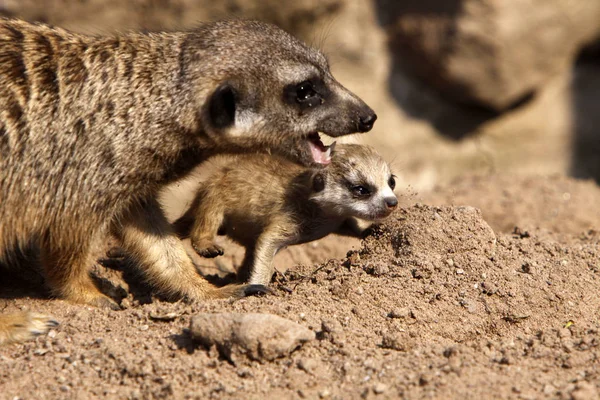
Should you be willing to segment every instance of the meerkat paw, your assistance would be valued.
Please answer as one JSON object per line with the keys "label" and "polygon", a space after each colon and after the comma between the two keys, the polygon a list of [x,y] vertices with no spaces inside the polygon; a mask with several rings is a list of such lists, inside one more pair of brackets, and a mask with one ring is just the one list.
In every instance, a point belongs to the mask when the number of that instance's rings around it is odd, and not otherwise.
{"label": "meerkat paw", "polygon": [[192,246],[196,253],[205,258],[214,258],[220,256],[224,254],[224,249],[220,246],[211,241],[207,240],[201,240],[197,241],[192,241]]}
{"label": "meerkat paw", "polygon": [[263,295],[272,294],[273,292],[270,288],[264,285],[260,284],[248,284],[250,285],[245,285],[244,290],[244,295],[245,297],[252,296],[259,296]]}
{"label": "meerkat paw", "polygon": [[60,324],[50,316],[28,312],[21,313],[4,315],[0,315],[0,344],[25,341],[33,338],[36,336],[47,333],[50,329]]}
{"label": "meerkat paw", "polygon": [[96,307],[101,308],[110,309],[115,311],[119,311],[122,310],[122,307],[109,297],[103,296],[104,297],[99,297],[88,303],[89,304]]}
{"label": "meerkat paw", "polygon": [[94,307],[101,308],[109,309],[117,311],[122,310],[121,306],[114,301],[114,300],[103,294],[100,291],[96,290],[74,295],[68,295],[63,298],[68,301],[73,303],[86,304]]}

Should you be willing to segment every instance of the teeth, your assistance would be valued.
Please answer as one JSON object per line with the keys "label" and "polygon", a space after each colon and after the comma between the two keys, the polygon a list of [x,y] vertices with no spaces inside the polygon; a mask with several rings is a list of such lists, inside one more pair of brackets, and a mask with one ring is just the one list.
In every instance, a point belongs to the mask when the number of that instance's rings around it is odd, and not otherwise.
{"label": "teeth", "polygon": [[325,151],[325,155],[327,159],[327,160],[331,160],[331,156],[335,148],[336,144],[335,140],[327,149],[326,153]]}

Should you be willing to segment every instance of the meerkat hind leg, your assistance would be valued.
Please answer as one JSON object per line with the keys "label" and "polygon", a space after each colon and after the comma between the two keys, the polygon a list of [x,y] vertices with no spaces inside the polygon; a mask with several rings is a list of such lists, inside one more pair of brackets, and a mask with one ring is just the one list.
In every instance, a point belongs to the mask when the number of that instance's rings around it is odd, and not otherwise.
{"label": "meerkat hind leg", "polygon": [[71,243],[68,249],[62,249],[60,250],[43,246],[40,253],[40,260],[46,276],[46,278],[51,290],[54,294],[70,302],[86,304],[98,307],[104,307],[116,310],[122,309],[118,304],[100,291],[93,282],[89,274],[89,266],[95,262],[94,258],[89,249],[91,244],[77,243]]}
{"label": "meerkat hind leg", "polygon": [[193,300],[198,300],[237,297],[242,297],[253,294],[261,288],[252,288],[247,285],[229,285],[219,288],[214,286],[198,274],[180,239],[173,231],[156,200],[150,199],[141,206],[132,207],[129,214],[120,219],[121,225],[114,227],[115,233],[120,239],[122,245],[140,266],[150,283],[168,295],[183,295]]}

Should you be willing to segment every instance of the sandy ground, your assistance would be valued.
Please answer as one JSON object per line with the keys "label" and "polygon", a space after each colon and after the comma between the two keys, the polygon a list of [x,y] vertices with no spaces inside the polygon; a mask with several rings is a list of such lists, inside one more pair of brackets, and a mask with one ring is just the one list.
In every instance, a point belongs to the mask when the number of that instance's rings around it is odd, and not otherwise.
{"label": "sandy ground", "polygon": [[[54,315],[62,325],[31,342],[0,347],[0,399],[167,398],[183,399],[228,398],[260,399],[269,398],[415,398],[588,399],[599,397],[600,291],[600,189],[593,183],[558,177],[470,176],[429,193],[404,195],[404,206],[347,254],[354,243],[328,238],[326,242],[295,250],[301,262],[293,263],[285,274],[277,275],[273,283],[274,294],[235,301],[213,301],[198,305],[158,300],[118,260],[94,269],[105,289],[122,297],[125,310],[118,312],[73,305],[59,300],[47,300],[33,279],[16,284],[1,276],[6,298],[0,299],[0,311],[31,309]],[[191,341],[188,329],[192,315],[209,312],[259,312],[282,316],[315,331],[317,337],[286,357],[261,362],[238,356],[232,363],[214,348],[206,349]]]}

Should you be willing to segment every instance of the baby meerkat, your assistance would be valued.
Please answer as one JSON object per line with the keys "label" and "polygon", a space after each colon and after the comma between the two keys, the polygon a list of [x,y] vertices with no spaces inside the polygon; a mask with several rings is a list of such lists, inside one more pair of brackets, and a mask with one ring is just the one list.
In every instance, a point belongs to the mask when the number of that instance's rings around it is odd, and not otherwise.
{"label": "baby meerkat", "polygon": [[223,254],[223,248],[215,243],[215,237],[218,233],[226,235],[246,248],[245,257],[238,274],[239,280],[247,280],[252,284],[269,285],[273,272],[273,258],[278,251],[286,246],[304,243],[318,239],[335,232],[348,233],[348,227],[355,225],[356,219],[375,221],[385,218],[396,208],[398,201],[394,193],[395,181],[389,166],[373,148],[360,145],[347,144],[337,146],[333,152],[330,164],[322,168],[307,168],[279,157],[268,157],[264,155],[251,155],[239,156],[229,165],[224,167],[209,178],[206,184],[199,189],[189,209],[173,225],[181,238],[190,237],[192,246],[199,255],[206,257],[215,257]]}
{"label": "baby meerkat", "polygon": [[21,251],[35,254],[52,294],[73,302],[119,309],[118,305],[95,286],[87,270],[96,260],[95,252],[112,232],[152,285],[167,294],[198,300],[248,295],[262,289],[245,285],[217,288],[200,276],[155,198],[162,187],[181,178],[210,156],[226,153],[267,152],[307,165],[327,162],[327,149],[321,144],[317,131],[332,136],[370,131],[377,115],[361,100],[338,83],[331,75],[326,57],[275,26],[257,21],[232,20],[210,23],[188,32],[126,33],[109,36],[80,35],[45,25],[0,18],[0,264],[14,266]]}

